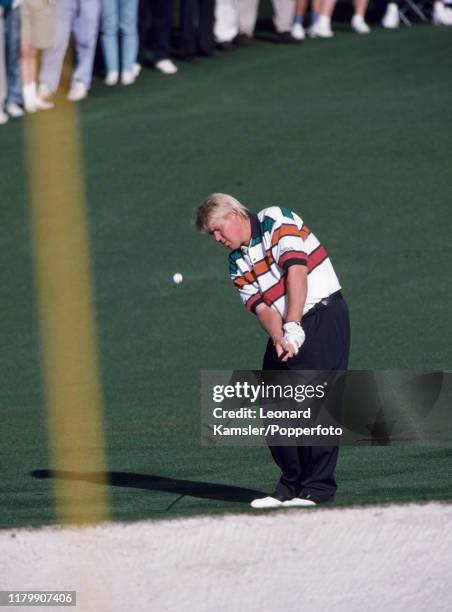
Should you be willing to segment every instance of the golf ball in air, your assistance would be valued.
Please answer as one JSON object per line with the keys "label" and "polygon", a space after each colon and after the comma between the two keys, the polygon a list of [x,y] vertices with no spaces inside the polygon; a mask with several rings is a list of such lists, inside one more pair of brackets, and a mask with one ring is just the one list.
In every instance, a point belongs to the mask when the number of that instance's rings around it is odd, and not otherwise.
{"label": "golf ball in air", "polygon": [[180,273],[178,272],[173,275],[173,282],[177,284],[178,284],[182,283],[183,279],[183,275]]}

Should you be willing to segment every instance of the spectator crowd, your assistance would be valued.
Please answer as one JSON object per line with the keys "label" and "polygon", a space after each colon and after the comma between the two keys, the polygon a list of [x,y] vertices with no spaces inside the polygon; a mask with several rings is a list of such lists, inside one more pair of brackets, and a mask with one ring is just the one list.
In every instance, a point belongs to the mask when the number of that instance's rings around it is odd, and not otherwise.
{"label": "spectator crowd", "polygon": [[[65,57],[71,37],[75,48],[75,62],[67,98],[75,103],[88,95],[92,82],[94,61],[99,36],[105,67],[105,85],[131,86],[139,76],[143,63],[152,61],[154,68],[166,75],[175,75],[178,70],[175,60],[192,60],[199,56],[211,57],[215,50],[228,51],[252,44],[259,7],[259,0],[181,0],[176,7],[172,0],[0,0],[0,125],[22,115],[52,108],[52,98],[59,87]],[[272,0],[274,26],[278,39],[285,43],[299,43],[308,37],[323,39],[332,37],[331,19],[337,0],[312,0],[307,14],[309,0]],[[405,0],[374,0],[382,14],[382,26],[391,30],[399,26]],[[368,34],[371,30],[365,19],[368,0],[353,0],[352,30],[359,34]],[[433,2],[432,21],[435,25],[452,26],[452,9],[439,0]],[[177,41],[174,45],[173,19],[177,7],[179,22]]]}

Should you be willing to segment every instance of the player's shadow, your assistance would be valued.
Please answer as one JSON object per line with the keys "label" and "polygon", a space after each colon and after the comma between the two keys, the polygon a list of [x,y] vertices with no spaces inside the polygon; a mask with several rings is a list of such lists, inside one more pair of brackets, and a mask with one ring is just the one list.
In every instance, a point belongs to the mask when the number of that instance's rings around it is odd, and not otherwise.
{"label": "player's shadow", "polygon": [[263,492],[244,488],[219,484],[177,479],[141,474],[114,471],[102,472],[76,472],[61,470],[35,470],[30,473],[34,478],[43,479],[56,479],[80,481],[103,485],[135,488],[172,493],[201,498],[232,502],[249,502],[257,497],[262,496]]}

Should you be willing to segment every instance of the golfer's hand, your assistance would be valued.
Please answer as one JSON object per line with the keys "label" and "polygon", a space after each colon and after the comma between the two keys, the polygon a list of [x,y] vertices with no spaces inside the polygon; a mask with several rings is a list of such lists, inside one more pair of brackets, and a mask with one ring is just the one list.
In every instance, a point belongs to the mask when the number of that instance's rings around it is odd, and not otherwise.
{"label": "golfer's hand", "polygon": [[279,359],[283,362],[287,362],[290,358],[294,356],[294,349],[291,343],[286,340],[283,336],[272,339]]}
{"label": "golfer's hand", "polygon": [[284,334],[284,338],[291,346],[293,350],[293,355],[296,355],[303,344],[305,340],[305,333],[302,327],[299,323],[295,322],[288,322],[283,325]]}

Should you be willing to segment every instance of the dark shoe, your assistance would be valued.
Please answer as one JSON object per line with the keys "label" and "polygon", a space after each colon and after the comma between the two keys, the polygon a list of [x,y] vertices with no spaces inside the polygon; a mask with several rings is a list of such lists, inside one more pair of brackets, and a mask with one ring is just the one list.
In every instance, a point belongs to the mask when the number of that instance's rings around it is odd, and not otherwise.
{"label": "dark shoe", "polygon": [[196,64],[197,58],[195,55],[185,53],[175,53],[174,56],[177,60],[188,62],[195,62]]}
{"label": "dark shoe", "polygon": [[230,41],[224,41],[226,42],[217,43],[217,46],[219,50],[226,51],[226,52],[230,51],[234,51],[236,48],[232,42]]}
{"label": "dark shoe", "polygon": [[289,32],[282,32],[277,34],[279,42],[286,44],[300,44],[301,41],[293,37],[291,33]]}
{"label": "dark shoe", "polygon": [[251,36],[241,33],[243,34],[239,34],[236,38],[236,44],[239,46],[244,47],[248,47],[253,44],[253,39]]}
{"label": "dark shoe", "polygon": [[201,57],[207,58],[211,58],[215,57],[215,53],[213,51],[209,50],[199,50],[197,54]]}

